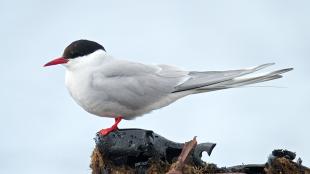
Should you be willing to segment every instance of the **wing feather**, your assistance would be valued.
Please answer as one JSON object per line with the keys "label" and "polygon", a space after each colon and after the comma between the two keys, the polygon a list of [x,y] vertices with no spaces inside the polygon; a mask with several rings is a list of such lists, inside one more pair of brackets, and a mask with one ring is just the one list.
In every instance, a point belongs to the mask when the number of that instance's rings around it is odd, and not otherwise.
{"label": "wing feather", "polygon": [[238,77],[248,74],[249,74],[267,67],[272,65],[275,63],[269,63],[250,68],[244,69],[235,70],[221,71],[211,71],[199,72],[193,71],[189,73],[189,77],[190,75],[192,77],[183,83],[175,87],[175,91],[173,92],[179,92],[188,90],[197,89],[206,86],[222,82]]}
{"label": "wing feather", "polygon": [[99,91],[103,91],[109,99],[109,101],[113,101],[118,103],[131,109],[140,109],[157,102],[166,97],[173,91],[175,86],[176,86],[187,77],[188,72],[186,72],[168,65],[148,65],[118,60],[120,61],[114,61],[97,70],[93,75],[92,82],[92,87]]}

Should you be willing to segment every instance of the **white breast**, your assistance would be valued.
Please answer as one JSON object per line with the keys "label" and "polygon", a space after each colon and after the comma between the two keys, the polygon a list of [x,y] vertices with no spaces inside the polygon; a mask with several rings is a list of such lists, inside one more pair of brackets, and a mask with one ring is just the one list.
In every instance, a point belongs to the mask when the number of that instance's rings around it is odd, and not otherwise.
{"label": "white breast", "polygon": [[98,116],[107,117],[113,117],[113,118],[117,117],[117,114],[112,110],[114,110],[118,111],[114,108],[119,108],[119,106],[118,106],[114,103],[109,102],[107,94],[103,91],[98,91],[93,89],[91,85],[91,78],[90,74],[86,72],[74,73],[73,73],[69,71],[66,74],[66,81],[65,79],[66,86],[70,94],[75,101],[85,110],[90,113]]}

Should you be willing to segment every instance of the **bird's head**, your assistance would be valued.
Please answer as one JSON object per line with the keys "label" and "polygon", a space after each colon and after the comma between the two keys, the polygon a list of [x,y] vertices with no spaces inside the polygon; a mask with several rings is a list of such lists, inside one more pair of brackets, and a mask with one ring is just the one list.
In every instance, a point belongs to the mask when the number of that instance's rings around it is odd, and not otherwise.
{"label": "bird's head", "polygon": [[73,42],[65,48],[62,56],[51,61],[45,64],[44,67],[49,66],[55,65],[62,64],[68,67],[73,66],[71,65],[77,64],[82,61],[84,61],[89,58],[85,58],[87,57],[91,57],[91,55],[96,53],[97,51],[101,51],[100,50],[105,52],[105,50],[103,46],[93,41],[85,40],[78,40]]}

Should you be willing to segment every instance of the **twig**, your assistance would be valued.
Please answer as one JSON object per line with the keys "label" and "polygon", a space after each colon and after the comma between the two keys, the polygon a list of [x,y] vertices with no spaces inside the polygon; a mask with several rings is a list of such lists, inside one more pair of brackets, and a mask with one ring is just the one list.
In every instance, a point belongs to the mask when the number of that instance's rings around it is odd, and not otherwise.
{"label": "twig", "polygon": [[171,166],[171,169],[166,173],[169,174],[180,174],[184,173],[182,171],[189,154],[197,144],[196,137],[196,136],[190,141],[185,143],[181,153],[178,158],[178,159],[175,164]]}

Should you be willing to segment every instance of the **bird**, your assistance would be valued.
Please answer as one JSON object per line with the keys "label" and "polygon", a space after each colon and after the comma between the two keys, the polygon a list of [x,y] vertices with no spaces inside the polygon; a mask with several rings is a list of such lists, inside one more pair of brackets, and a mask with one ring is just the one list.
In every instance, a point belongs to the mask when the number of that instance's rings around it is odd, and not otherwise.
{"label": "bird", "polygon": [[218,71],[187,71],[172,65],[160,64],[156,65],[146,64],[115,58],[106,52],[105,48],[97,42],[84,39],[73,41],[64,50],[62,56],[51,61],[45,64],[44,67],[55,65],[62,65],[66,68],[65,77],[65,84],[70,94],[77,104],[90,113],[102,117],[115,118],[114,124],[110,127],[99,131],[100,135],[106,135],[118,129],[118,125],[122,119],[131,120],[137,117],[142,116],[152,111],[169,105],[181,98],[191,95],[243,86],[272,80],[281,78],[283,73],[293,70],[293,68],[288,68],[272,71],[257,75],[248,75],[275,64],[273,63],[268,63],[248,68],[232,70]]}

